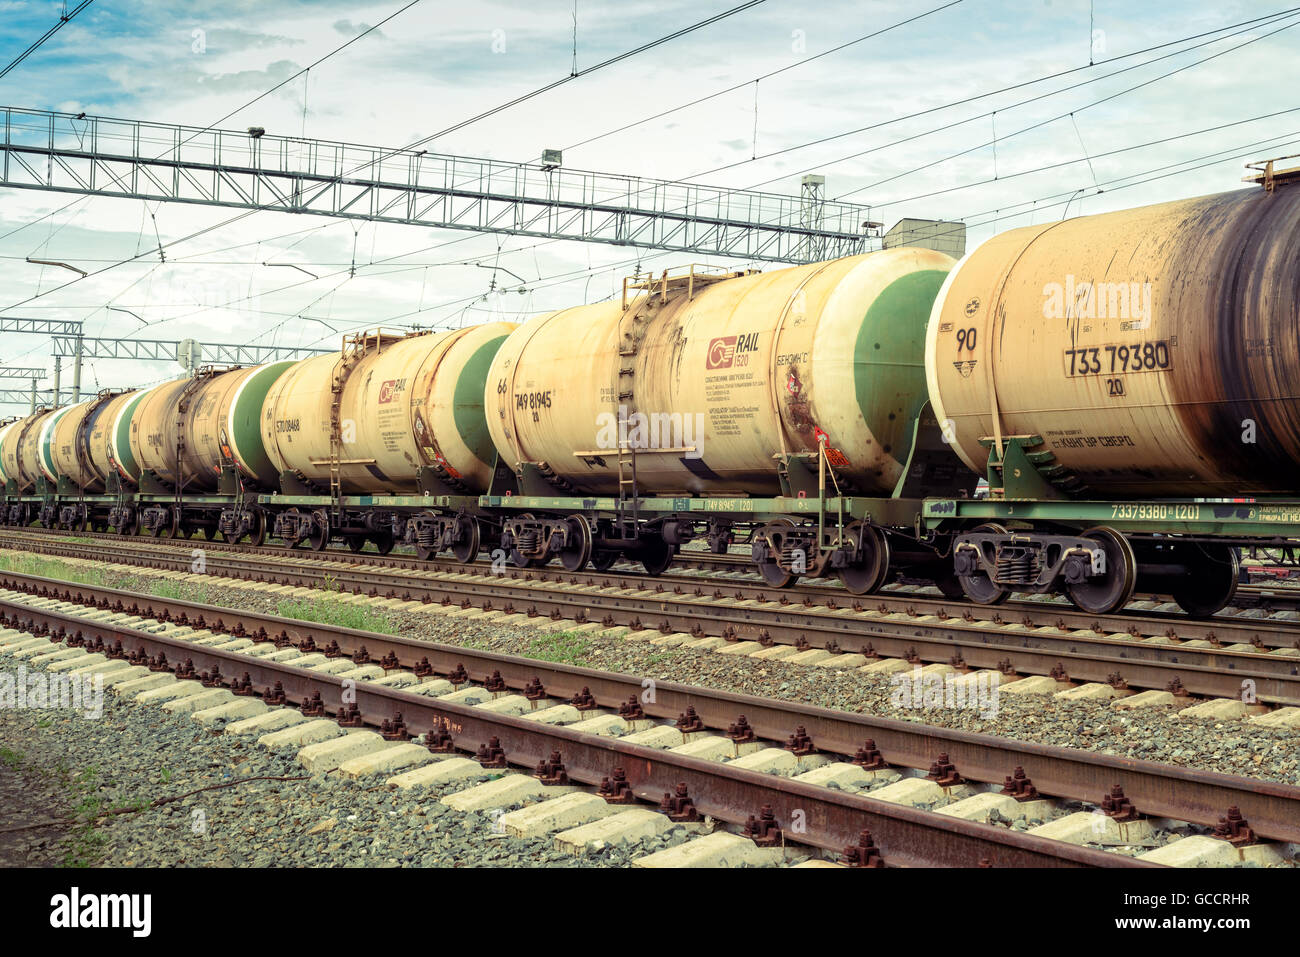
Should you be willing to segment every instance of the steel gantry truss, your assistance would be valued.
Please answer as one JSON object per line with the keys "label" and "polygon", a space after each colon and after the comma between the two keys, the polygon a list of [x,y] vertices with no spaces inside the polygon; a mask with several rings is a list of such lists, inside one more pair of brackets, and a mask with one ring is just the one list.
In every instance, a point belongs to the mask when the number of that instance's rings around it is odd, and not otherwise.
{"label": "steel gantry truss", "polygon": [[71,336],[81,335],[82,323],[78,320],[32,319],[0,316],[0,333],[7,332],[18,332],[42,334],[54,336],[58,335]]}
{"label": "steel gantry truss", "polygon": [[30,413],[35,411],[39,402],[45,401],[44,397],[51,395],[51,390],[37,390],[33,387],[30,391],[16,389],[0,388],[0,405],[28,405]]}
{"label": "steel gantry truss", "polygon": [[[85,336],[81,334],[82,322],[75,320],[30,319],[0,316],[0,332],[32,333],[48,336],[52,344],[53,366],[53,387],[40,393],[49,395],[55,408],[60,406],[63,395],[61,387],[62,360],[70,356],[74,361],[71,400],[74,404],[80,400],[82,359],[120,359],[180,361],[183,355],[194,365],[202,364],[247,366],[285,359],[295,359],[336,351],[325,348],[249,345],[245,344],[198,342],[191,340],[123,339]],[[0,403],[28,403],[35,409],[37,395],[34,376],[31,393],[20,393],[15,390],[0,389]],[[44,376],[44,370],[22,370]],[[0,367],[0,379],[8,371]]]}
{"label": "steel gantry truss", "polygon": [[[58,357],[76,356],[80,347],[80,355],[86,359],[180,360],[182,340],[122,339],[75,336],[52,336],[53,356]],[[337,351],[333,349],[246,345],[207,342],[196,343],[201,361],[206,364],[233,365],[252,365]]]}
{"label": "steel gantry truss", "polygon": [[307,214],[648,248],[774,262],[807,262],[867,252],[869,207],[816,198],[811,214],[803,197],[445,155],[267,134],[258,127],[242,132],[5,107],[0,155],[0,186]]}

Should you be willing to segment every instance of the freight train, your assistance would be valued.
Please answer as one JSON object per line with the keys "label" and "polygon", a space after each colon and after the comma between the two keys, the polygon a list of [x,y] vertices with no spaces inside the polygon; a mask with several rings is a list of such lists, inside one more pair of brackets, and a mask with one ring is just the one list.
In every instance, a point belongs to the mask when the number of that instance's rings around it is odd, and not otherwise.
{"label": "freight train", "polygon": [[550,312],[521,324],[492,323],[444,333],[350,335],[336,354],[251,368],[220,369],[21,418],[0,429],[4,524],[152,535],[283,542],[320,551],[336,540],[355,550],[409,545],[424,560],[445,552],[466,563],[488,548],[523,568],[557,560],[567,569],[608,568],[622,557],[662,574],[684,544],[700,538],[719,553],[740,539],[766,582],[783,588],[804,577],[838,576],[852,594],[868,594],[894,579],[932,582],[949,596],[996,604],[1016,592],[1063,592],[1079,607],[1102,614],[1123,607],[1136,591],[1172,596],[1190,615],[1209,616],[1231,600],[1239,577],[1239,546],[1293,544],[1300,536],[1300,314],[1300,177],[1269,169],[1259,188],[1012,230],[990,239],[959,261],[926,248],[897,248],[766,273],[687,270],[627,279],[619,299]]}

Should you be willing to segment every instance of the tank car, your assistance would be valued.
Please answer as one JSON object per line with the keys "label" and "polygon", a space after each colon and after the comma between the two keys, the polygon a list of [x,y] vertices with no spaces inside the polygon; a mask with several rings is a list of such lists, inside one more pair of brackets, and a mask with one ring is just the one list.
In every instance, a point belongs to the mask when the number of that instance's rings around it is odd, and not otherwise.
{"label": "tank car", "polygon": [[[1300,379],[1300,186],[1271,180],[1269,189],[1243,190],[1006,231],[985,242],[955,265],[936,300],[927,331],[926,370],[930,401],[956,452],[971,469],[988,474],[996,509],[964,508],[967,516],[984,512],[998,520],[963,532],[954,545],[955,566],[966,595],[978,602],[1000,602],[1012,591],[1064,590],[1083,608],[1103,612],[1123,606],[1137,589],[1171,595],[1190,612],[1209,613],[1231,599],[1240,571],[1230,528],[1214,525],[1234,517],[1234,504],[1290,497],[1300,491],[1300,403],[1294,386]],[[1014,507],[1015,498],[1038,500],[1040,507]],[[1034,518],[1028,530],[1006,524]]]}
{"label": "tank car", "polygon": [[135,472],[131,476],[141,490],[135,516],[119,515],[122,529],[135,522],[140,529],[156,537],[186,536],[200,529],[211,537],[230,528],[230,520],[242,518],[238,504],[231,508],[218,493],[233,494],[275,487],[276,474],[263,446],[259,427],[263,401],[275,381],[294,363],[286,361],[248,368],[202,370],[196,375],[166,382],[144,392],[130,409],[128,428],[130,454]]}
{"label": "tank car", "polygon": [[39,509],[33,502],[20,500],[24,496],[34,491],[43,477],[40,468],[40,439],[42,428],[54,411],[45,409],[23,417],[6,426],[0,436],[0,463],[6,479],[6,497],[9,504],[4,518],[8,524],[25,525],[34,519]]}
{"label": "tank car", "polygon": [[[480,545],[480,525],[459,511],[450,515],[428,508],[388,507],[368,496],[422,497],[431,495],[476,496],[486,491],[495,466],[495,452],[484,421],[483,396],[488,367],[515,324],[495,322],[437,334],[391,335],[380,332],[351,338],[341,352],[297,362],[267,393],[260,425],[261,440],[289,498],[279,497],[289,506],[276,512],[273,533],[287,542],[321,548],[334,536],[358,551],[369,541],[386,553],[398,539],[413,544],[424,557],[448,547],[462,560],[472,560]],[[344,503],[344,496],[365,496],[364,502]],[[311,500],[324,491],[331,496],[323,503]]]}
{"label": "tank car", "polygon": [[[567,567],[608,566],[622,553],[639,558],[652,573],[664,570],[678,546],[701,533],[720,551],[732,540],[735,524],[758,523],[751,539],[755,561],[769,582],[782,587],[800,576],[839,572],[855,590],[866,590],[883,574],[888,548],[876,522],[856,520],[829,527],[769,498],[824,499],[827,494],[889,499],[904,476],[918,415],[924,403],[923,338],[930,307],[953,261],[942,253],[920,248],[900,248],[764,273],[705,274],[694,270],[631,283],[618,300],[560,310],[529,320],[505,341],[489,371],[484,402],[492,439],[526,497],[565,496],[583,510],[574,514],[521,512],[504,521],[503,542],[519,565],[560,557]],[[699,501],[702,521],[671,503]],[[602,495],[614,500],[600,509],[581,503]]]}

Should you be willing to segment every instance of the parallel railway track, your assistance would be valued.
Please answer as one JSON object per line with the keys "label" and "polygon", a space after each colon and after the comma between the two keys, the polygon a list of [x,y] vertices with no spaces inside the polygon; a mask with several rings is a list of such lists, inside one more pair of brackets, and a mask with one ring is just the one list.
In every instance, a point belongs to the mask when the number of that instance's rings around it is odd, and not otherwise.
{"label": "parallel railway track", "polygon": [[[1117,623],[1116,631],[1153,636],[1175,632],[1189,639],[1203,636],[1240,618],[1246,623],[1262,621],[1259,615],[1300,609],[1300,588],[1269,582],[1239,586],[1232,606],[1238,613],[1225,612],[1208,620],[1192,619],[1180,611],[1164,613],[1134,607],[1124,613],[1100,616],[1081,611],[1059,596],[1021,597],[991,608],[963,600],[936,596],[937,589],[894,584],[874,594],[854,596],[835,580],[806,580],[791,589],[776,589],[764,584],[746,555],[718,554],[696,549],[683,549],[662,577],[645,576],[638,563],[618,563],[611,571],[570,573],[556,565],[521,570],[505,562],[497,564],[504,572],[573,583],[584,582],[603,585],[643,582],[647,587],[697,585],[703,579],[761,600],[801,601],[810,596],[827,596],[842,604],[895,603],[900,611],[904,602],[937,608],[961,609],[973,615],[991,617],[1008,614],[1022,609],[1040,614],[1052,613],[1069,627],[1087,627],[1098,621]],[[109,533],[85,532],[72,536],[62,531],[31,527],[16,529],[0,526],[0,546],[13,542],[18,548],[50,541],[102,541],[111,547],[180,547],[243,553],[301,561],[323,561],[407,571],[470,571],[493,566],[488,555],[468,564],[445,558],[423,561],[399,548],[385,556],[373,551],[354,552],[336,547],[319,552],[281,546],[233,544],[218,540],[125,537]],[[1159,604],[1155,596],[1136,595],[1134,603]],[[1258,612],[1248,616],[1238,614],[1246,609]]]}
{"label": "parallel railway track", "polygon": [[[1021,767],[1042,795],[1065,801],[1097,802],[1117,784],[1140,813],[1213,826],[1230,806],[1238,807],[1258,836],[1281,842],[1300,840],[1300,788],[849,713],[662,682],[647,702],[641,678],[176,600],[5,573],[0,588],[26,590],[0,597],[5,625],[106,655],[192,665],[194,674],[221,674],[213,686],[247,679],[256,690],[279,686],[292,702],[319,696],[326,714],[344,712],[346,679],[264,657],[271,649],[329,650],[324,657],[384,663],[385,675],[404,669],[421,676],[489,676],[500,692],[518,694],[541,685],[548,700],[590,695],[593,705],[612,710],[639,699],[644,717],[664,720],[691,713],[708,732],[724,731],[743,714],[757,739],[777,742],[801,727],[821,752],[847,757],[870,747],[890,766],[922,770],[946,756],[967,781],[999,782]],[[870,830],[886,863],[894,865],[1109,866],[1143,863],[1129,858],[887,802],[604,737],[360,680],[351,687],[360,722],[378,728],[400,715],[410,733],[450,731],[460,750],[471,751],[495,736],[510,764],[530,768],[558,750],[571,780],[594,785],[622,766],[637,797],[652,801],[684,782],[702,813],[738,825],[766,804],[782,822],[801,811],[808,823],[798,842],[835,852],[855,843],[864,827]],[[195,627],[244,639],[250,646],[237,650],[196,643]],[[152,632],[149,618],[171,622],[171,634]],[[84,617],[91,604],[99,609],[96,620]]]}
{"label": "parallel railway track", "polygon": [[[204,551],[205,574],[473,607],[573,623],[598,622],[611,626],[817,648],[875,658],[895,658],[1022,675],[1054,675],[1072,680],[1160,690],[1172,687],[1200,697],[1238,698],[1247,686],[1261,703],[1300,706],[1300,658],[1295,653],[1300,630],[1287,623],[1248,619],[1182,623],[1177,631],[1156,615],[1109,616],[1105,620],[1053,608],[993,611],[993,617],[978,618],[962,603],[880,595],[842,605],[844,594],[807,593],[802,603],[781,603],[785,593],[735,582],[710,588],[708,582],[653,582],[643,577],[609,573],[584,575],[512,570],[498,576],[483,567],[454,571],[317,561],[302,553],[285,557],[222,547]],[[191,570],[191,550],[174,544],[97,542],[92,544],[43,539],[37,543],[44,554],[111,561],[182,572]],[[18,544],[10,535],[0,533],[0,543]]]}

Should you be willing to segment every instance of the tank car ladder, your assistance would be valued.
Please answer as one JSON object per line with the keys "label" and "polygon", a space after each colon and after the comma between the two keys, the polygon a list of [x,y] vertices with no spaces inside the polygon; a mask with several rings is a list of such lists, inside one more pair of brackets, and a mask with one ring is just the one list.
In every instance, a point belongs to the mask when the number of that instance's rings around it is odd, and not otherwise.
{"label": "tank car ladder", "polygon": [[176,434],[175,457],[173,480],[172,531],[179,536],[183,525],[182,518],[184,511],[184,493],[187,482],[184,465],[184,457],[187,450],[185,439],[185,427],[194,395],[205,382],[213,377],[219,371],[215,366],[204,366],[195,370],[177,400],[176,409]]}
{"label": "tank car ladder", "polygon": [[336,525],[342,525],[343,511],[341,477],[341,464],[343,445],[341,409],[344,386],[355,366],[367,353],[371,338],[375,339],[376,350],[382,348],[383,337],[381,330],[374,333],[363,332],[345,335],[342,343],[339,362],[335,365],[331,380],[330,419],[329,425],[330,447],[328,464],[330,497],[332,518]]}
{"label": "tank car ladder", "polygon": [[[687,301],[694,300],[695,291],[715,282],[753,274],[754,270],[709,272],[692,263],[677,275],[666,269],[657,277],[652,273],[637,273],[623,280],[620,326],[618,386],[616,393],[617,418],[620,427],[617,445],[618,491],[617,512],[620,538],[636,538],[639,521],[639,490],[637,481],[636,446],[624,441],[624,434],[633,413],[635,366],[645,331],[671,299],[684,295]],[[631,330],[623,330],[623,320],[631,316]],[[645,292],[644,298],[629,298],[629,292]],[[626,517],[630,504],[630,524]],[[670,450],[655,449],[649,451],[662,452]]]}
{"label": "tank car ladder", "polygon": [[627,317],[630,310],[632,327],[630,331],[623,331],[620,319],[619,365],[616,395],[616,418],[618,433],[616,437],[618,485],[617,514],[618,538],[636,539],[639,525],[639,494],[636,469],[636,449],[626,441],[626,431],[635,395],[635,368],[640,344],[648,319],[634,302],[630,305],[627,299],[628,279],[624,279],[623,316]]}

